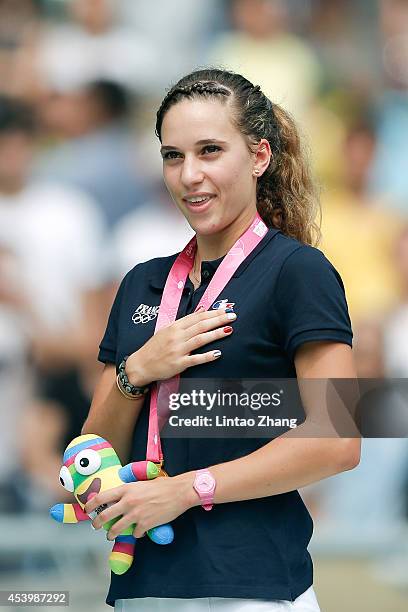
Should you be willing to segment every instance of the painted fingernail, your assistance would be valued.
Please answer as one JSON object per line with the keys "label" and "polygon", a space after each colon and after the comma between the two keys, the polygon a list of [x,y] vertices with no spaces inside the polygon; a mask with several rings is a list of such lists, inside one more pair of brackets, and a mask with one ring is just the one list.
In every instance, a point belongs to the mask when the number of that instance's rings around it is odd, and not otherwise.
{"label": "painted fingernail", "polygon": [[213,351],[213,356],[217,358],[221,356],[221,354],[222,354],[220,350],[217,350]]}
{"label": "painted fingernail", "polygon": [[231,326],[227,326],[223,328],[224,333],[229,333],[233,331],[233,328]]}
{"label": "painted fingernail", "polygon": [[235,320],[237,316],[235,313],[227,313],[227,319],[231,320]]}

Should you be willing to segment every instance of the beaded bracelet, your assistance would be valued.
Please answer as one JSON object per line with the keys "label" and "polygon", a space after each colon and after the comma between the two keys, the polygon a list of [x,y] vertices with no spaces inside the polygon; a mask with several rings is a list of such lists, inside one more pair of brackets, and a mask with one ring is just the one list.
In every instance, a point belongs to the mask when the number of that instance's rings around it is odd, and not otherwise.
{"label": "beaded bracelet", "polygon": [[122,361],[119,366],[119,371],[116,379],[118,388],[121,393],[128,399],[138,399],[148,393],[150,385],[139,387],[135,386],[130,383],[127,375],[125,370],[126,362],[128,355]]}

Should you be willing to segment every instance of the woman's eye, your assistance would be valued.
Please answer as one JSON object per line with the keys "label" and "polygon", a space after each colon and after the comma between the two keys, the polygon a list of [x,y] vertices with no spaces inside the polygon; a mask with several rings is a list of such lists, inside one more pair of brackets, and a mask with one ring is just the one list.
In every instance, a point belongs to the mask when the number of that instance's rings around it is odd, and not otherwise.
{"label": "woman's eye", "polygon": [[169,159],[176,159],[180,154],[176,151],[170,151],[163,153],[163,155],[162,156],[164,160]]}
{"label": "woman's eye", "polygon": [[206,145],[203,149],[203,151],[206,151],[210,153],[217,152],[221,150],[222,149],[218,146],[214,144],[209,144],[211,145]]}
{"label": "woman's eye", "polygon": [[[200,153],[214,153],[220,151],[221,149],[218,145],[212,144],[211,144],[204,146]],[[170,160],[177,159],[182,155],[177,151],[167,151],[162,154],[163,159],[166,160]]]}

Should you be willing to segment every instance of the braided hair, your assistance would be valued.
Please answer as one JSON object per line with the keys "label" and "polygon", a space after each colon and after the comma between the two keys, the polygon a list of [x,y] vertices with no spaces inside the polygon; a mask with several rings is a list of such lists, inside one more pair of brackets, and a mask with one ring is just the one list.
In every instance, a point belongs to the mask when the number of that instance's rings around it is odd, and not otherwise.
{"label": "braided hair", "polygon": [[183,99],[206,98],[217,98],[222,103],[231,105],[232,113],[231,118],[234,125],[246,138],[250,151],[255,153],[257,144],[263,139],[268,140],[272,153],[269,165],[257,182],[257,210],[268,226],[272,226],[278,212],[281,219],[279,227],[283,233],[306,244],[317,245],[320,239],[320,228],[314,219],[320,210],[318,193],[310,171],[309,164],[295,123],[291,116],[279,105],[271,102],[258,85],[254,85],[240,74],[215,68],[209,68],[192,72],[181,79],[168,91],[157,112],[155,132],[161,143],[161,132],[164,116],[169,109]]}

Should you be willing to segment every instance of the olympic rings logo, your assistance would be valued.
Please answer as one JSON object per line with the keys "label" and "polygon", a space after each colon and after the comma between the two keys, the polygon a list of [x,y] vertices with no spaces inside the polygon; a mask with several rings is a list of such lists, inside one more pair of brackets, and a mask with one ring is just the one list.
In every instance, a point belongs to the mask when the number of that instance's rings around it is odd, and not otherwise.
{"label": "olympic rings logo", "polygon": [[132,321],[136,324],[142,323],[143,324],[147,323],[152,320],[153,320],[158,316],[159,306],[149,306],[144,304],[140,304],[137,308],[132,316]]}

